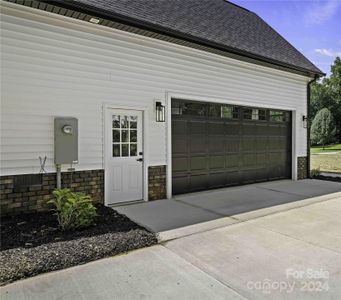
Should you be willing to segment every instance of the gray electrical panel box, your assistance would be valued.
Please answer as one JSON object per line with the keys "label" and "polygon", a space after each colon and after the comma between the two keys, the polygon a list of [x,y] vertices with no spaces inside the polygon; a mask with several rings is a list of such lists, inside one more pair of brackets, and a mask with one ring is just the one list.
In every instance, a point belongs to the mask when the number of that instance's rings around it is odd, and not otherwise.
{"label": "gray electrical panel box", "polygon": [[76,118],[68,117],[55,117],[54,121],[55,151],[55,164],[71,164],[78,163],[78,121]]}

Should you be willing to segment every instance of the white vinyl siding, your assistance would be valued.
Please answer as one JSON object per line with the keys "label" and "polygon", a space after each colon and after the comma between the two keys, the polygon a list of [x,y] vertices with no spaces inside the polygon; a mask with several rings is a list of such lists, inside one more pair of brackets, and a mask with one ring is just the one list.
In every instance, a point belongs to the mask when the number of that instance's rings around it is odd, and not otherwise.
{"label": "white vinyl siding", "polygon": [[224,57],[218,55],[149,38],[13,4],[2,2],[1,31],[1,175],[8,175],[39,172],[39,156],[47,156],[46,172],[54,172],[54,154],[53,117],[58,116],[70,116],[79,118],[79,164],[75,166],[77,170],[103,169],[103,105],[147,107],[149,112],[148,129],[149,165],[166,164],[166,130],[165,123],[155,123],[155,100],[159,99],[165,102],[167,92],[215,98],[225,102],[296,110],[297,127],[296,134],[296,156],[306,156],[306,129],[302,128],[301,116],[306,114],[306,85],[309,78]]}

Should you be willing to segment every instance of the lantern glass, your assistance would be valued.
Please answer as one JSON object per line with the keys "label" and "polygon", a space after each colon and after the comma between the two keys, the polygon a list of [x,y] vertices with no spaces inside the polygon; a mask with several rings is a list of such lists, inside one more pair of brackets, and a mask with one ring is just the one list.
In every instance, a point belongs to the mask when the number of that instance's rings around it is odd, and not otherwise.
{"label": "lantern glass", "polygon": [[163,106],[161,102],[156,102],[156,121],[159,122],[165,122],[165,106]]}

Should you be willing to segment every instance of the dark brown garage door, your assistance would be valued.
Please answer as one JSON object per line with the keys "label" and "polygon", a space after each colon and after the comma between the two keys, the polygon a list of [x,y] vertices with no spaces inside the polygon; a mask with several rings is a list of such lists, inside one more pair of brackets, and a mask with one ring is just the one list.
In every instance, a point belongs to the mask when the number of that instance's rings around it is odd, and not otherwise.
{"label": "dark brown garage door", "polygon": [[286,111],[208,103],[172,99],[172,193],[178,194],[214,188],[287,178],[291,178],[291,113]]}

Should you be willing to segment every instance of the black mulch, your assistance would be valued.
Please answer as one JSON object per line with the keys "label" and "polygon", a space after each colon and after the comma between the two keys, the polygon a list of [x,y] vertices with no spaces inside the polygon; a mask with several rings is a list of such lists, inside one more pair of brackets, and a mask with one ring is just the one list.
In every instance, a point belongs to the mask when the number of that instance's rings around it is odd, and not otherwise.
{"label": "black mulch", "polygon": [[97,205],[97,212],[98,216],[94,225],[84,229],[72,232],[63,232],[58,229],[56,218],[51,212],[45,212],[28,214],[5,218],[1,219],[1,241],[0,264],[0,286],[22,278],[29,277],[45,272],[61,269],[81,264],[98,259],[126,252],[131,250],[153,245],[157,243],[157,239],[155,234],[150,232],[133,222],[125,216],[121,215],[112,209],[101,205]]}
{"label": "black mulch", "polygon": [[337,182],[341,182],[341,173],[339,177],[329,176],[323,175],[313,176],[314,179],[324,180]]}

